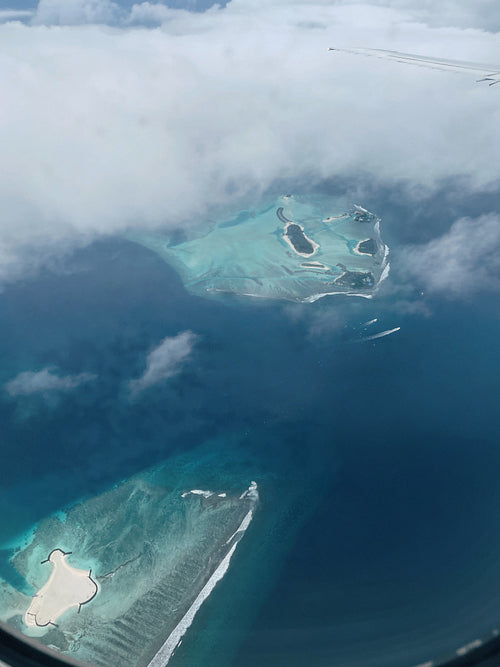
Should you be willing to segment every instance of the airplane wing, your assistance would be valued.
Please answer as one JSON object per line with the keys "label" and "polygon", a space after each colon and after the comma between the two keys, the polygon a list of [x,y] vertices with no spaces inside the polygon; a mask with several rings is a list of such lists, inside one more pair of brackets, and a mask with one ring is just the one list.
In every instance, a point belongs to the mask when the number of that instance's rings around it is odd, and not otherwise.
{"label": "airplane wing", "polygon": [[347,49],[330,47],[328,50],[370,57],[375,57],[386,60],[390,60],[411,65],[448,71],[460,72],[481,75],[477,82],[487,82],[490,87],[500,83],[500,66],[446,59],[438,59],[421,55],[400,52],[381,49],[363,48],[355,48]]}

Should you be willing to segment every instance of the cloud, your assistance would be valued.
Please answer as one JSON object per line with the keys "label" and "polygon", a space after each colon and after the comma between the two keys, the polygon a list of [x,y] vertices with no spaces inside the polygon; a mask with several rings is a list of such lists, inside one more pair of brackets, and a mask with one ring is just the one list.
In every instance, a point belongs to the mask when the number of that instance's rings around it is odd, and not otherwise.
{"label": "cloud", "polygon": [[336,301],[332,306],[325,307],[311,311],[308,309],[307,313],[302,309],[302,317],[307,323],[308,336],[310,339],[323,338],[330,338],[338,334],[345,329],[346,316],[340,304]]}
{"label": "cloud", "polygon": [[126,23],[133,25],[160,25],[169,20],[172,16],[172,10],[163,4],[159,3],[142,2],[142,3],[133,5],[127,18],[126,19]]}
{"label": "cloud", "polygon": [[0,24],[9,21],[21,21],[30,19],[34,15],[34,10],[8,9],[0,9]]}
{"label": "cloud", "polygon": [[498,291],[500,287],[500,219],[498,215],[491,214],[473,218],[463,218],[455,221],[447,233],[425,244],[408,246],[402,250],[399,258],[400,270],[429,292],[445,294],[451,298],[466,297],[479,291]]}
{"label": "cloud", "polygon": [[[432,0],[421,0],[417,2],[413,0],[368,0],[367,4],[398,9],[407,12],[416,20],[425,22],[432,26],[455,26],[463,28],[478,28],[495,32],[500,29],[500,7],[497,0],[480,0],[473,3],[468,0],[443,0],[439,3]],[[358,4],[360,0],[342,0],[342,4]]]}
{"label": "cloud", "polygon": [[113,24],[117,21],[121,14],[120,6],[110,0],[40,0],[35,14],[32,21],[34,24],[57,25],[105,24]]}
{"label": "cloud", "polygon": [[132,395],[136,395],[146,389],[179,373],[191,355],[197,337],[192,331],[184,331],[173,337],[167,337],[162,340],[160,344],[149,353],[146,360],[146,369],[140,377],[129,382],[129,387]]}
{"label": "cloud", "polygon": [[[493,32],[500,30],[500,7],[496,0],[478,0],[472,4],[469,0],[443,0],[439,3],[432,0],[318,0],[313,4],[320,5],[334,5],[338,7],[344,7],[353,6],[354,10],[360,14],[368,7],[396,10],[406,17],[406,20],[421,22],[433,27],[443,27],[476,28]],[[275,0],[274,4],[292,6],[305,5],[304,0]],[[235,0],[239,2],[251,2],[253,7],[260,7],[266,5],[266,0]],[[358,42],[357,46],[362,46]]]}
{"label": "cloud", "polygon": [[[325,179],[368,180],[406,195],[408,187],[431,193],[443,180],[461,176],[474,189],[498,187],[497,157],[500,152],[500,135],[494,131],[500,120],[497,89],[476,85],[474,76],[442,72],[328,51],[327,46],[363,45],[452,58],[496,61],[500,37],[479,30],[433,27],[417,22],[407,6],[384,7],[367,4],[233,0],[223,9],[216,7],[198,14],[140,2],[124,15],[111,0],[41,0],[33,24],[8,23],[1,25],[0,88],[9,91],[0,112],[1,155],[0,279],[17,278],[31,262],[29,248],[90,240],[97,235],[120,234],[131,228],[153,228],[204,223],[214,206],[237,209],[280,181],[314,184]],[[158,29],[126,26],[130,23],[162,24]],[[73,24],[109,21],[114,26]]]}
{"label": "cloud", "polygon": [[59,375],[48,368],[44,368],[43,370],[34,372],[32,371],[22,372],[5,384],[5,389],[11,397],[28,396],[36,394],[46,395],[54,393],[71,391],[83,384],[96,379],[97,376],[89,373],[83,373],[75,375]]}
{"label": "cloud", "polygon": [[[468,0],[447,0],[437,3],[433,0],[382,0],[319,0],[309,3],[299,0],[232,0],[232,4],[243,5],[254,11],[270,6],[293,7],[308,6],[335,6],[339,7],[354,6],[359,13],[365,7],[371,7],[396,10],[413,21],[421,22],[433,27],[477,28],[488,31],[495,32],[500,29],[500,9],[497,0],[479,0],[473,3]],[[188,10],[205,10],[214,5],[225,6],[227,1],[215,2],[211,0],[170,0],[166,2],[152,2],[146,1],[134,4],[128,8],[121,3],[110,0],[40,0],[33,22],[48,25],[71,25],[97,23],[113,25],[140,24],[145,25],[160,24],[170,19],[173,8]]]}
{"label": "cloud", "polygon": [[[31,12],[26,12],[22,18],[32,17],[32,25],[69,25],[102,24],[117,27],[121,26],[136,25],[148,26],[159,25],[171,19],[176,10],[185,12],[206,10],[215,4],[219,7],[227,5],[227,0],[216,2],[212,0],[170,0],[166,3],[145,1],[128,7],[122,3],[109,0],[40,0],[36,10]],[[0,21],[2,15],[0,11]]]}

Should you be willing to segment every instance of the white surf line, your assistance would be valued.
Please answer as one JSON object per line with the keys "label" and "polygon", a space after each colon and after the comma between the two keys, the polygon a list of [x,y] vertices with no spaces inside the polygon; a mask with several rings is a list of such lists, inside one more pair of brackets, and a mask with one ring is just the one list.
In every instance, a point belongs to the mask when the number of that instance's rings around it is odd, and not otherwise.
{"label": "white surf line", "polygon": [[369,336],[362,338],[360,342],[373,340],[379,338],[384,337],[400,330],[402,328],[398,326],[398,327],[388,330]]}
{"label": "white surf line", "polygon": [[366,327],[367,327],[377,322],[378,320],[378,318],[374,318],[362,324],[361,326]]}
{"label": "white surf line", "polygon": [[[204,602],[209,596],[217,584],[225,575],[229,567],[230,561],[239,542],[239,540],[233,544],[233,545],[200,592],[189,609],[177,625],[159,650],[149,663],[147,667],[166,667],[176,649],[181,642],[184,635],[191,625],[194,619],[196,614]],[[234,535],[241,531],[242,535],[250,523],[254,512],[250,510],[245,517]]]}
{"label": "white surf line", "polygon": [[196,495],[200,495],[204,497],[204,498],[208,498],[213,495],[215,493],[209,490],[194,489],[187,492],[182,493],[180,496],[184,498],[191,494]]}
{"label": "white surf line", "polygon": [[256,482],[252,480],[250,485],[240,496],[240,500],[246,497],[250,497],[256,499],[258,499],[258,486]]}
{"label": "white surf line", "polygon": [[329,296],[352,296],[365,298],[369,299],[373,298],[373,294],[364,294],[362,293],[348,292],[332,291],[330,292],[318,293],[305,298],[299,299],[299,302],[306,303],[313,303],[322,298]]}
{"label": "white surf line", "polygon": [[386,280],[389,275],[390,271],[390,264],[388,261],[385,265],[383,270],[381,274],[377,285],[377,289],[384,280]]}
{"label": "white surf line", "polygon": [[482,646],[483,642],[481,639],[477,639],[463,646],[456,650],[456,654],[460,656],[461,656],[465,655],[472,650],[481,646]]}
{"label": "white surf line", "polygon": [[238,528],[231,536],[226,542],[225,544],[228,545],[236,535],[240,532],[245,532],[248,527],[253,517],[253,512],[251,509],[247,514]]}

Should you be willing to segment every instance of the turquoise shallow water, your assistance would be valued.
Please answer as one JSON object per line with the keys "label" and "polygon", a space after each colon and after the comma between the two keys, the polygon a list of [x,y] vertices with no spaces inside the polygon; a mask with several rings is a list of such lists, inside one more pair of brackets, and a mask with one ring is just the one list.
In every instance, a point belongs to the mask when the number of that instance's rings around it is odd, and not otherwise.
{"label": "turquoise shallow water", "polygon": [[[238,545],[238,530],[247,515],[250,520],[258,505],[258,492],[246,493],[237,468],[218,475],[216,490],[202,494],[189,492],[197,484],[213,480],[213,462],[217,445],[209,443],[188,456],[170,457],[166,463],[133,476],[100,495],[80,501],[68,508],[63,517],[55,515],[39,522],[34,533],[21,541],[12,558],[14,568],[39,591],[46,581],[52,566],[45,561],[54,548],[64,552],[71,567],[91,572],[91,577],[98,588],[97,595],[89,601],[84,597],[80,610],[71,610],[57,618],[44,613],[44,601],[31,613],[31,595],[23,596],[4,586],[2,598],[2,617],[20,630],[87,662],[105,666],[119,662],[132,665],[147,665],[164,641],[178,624],[217,565],[225,556],[229,546]],[[29,618],[18,613],[28,605]],[[38,628],[37,614],[44,619],[43,628]],[[45,618],[54,619],[46,628]],[[26,628],[26,618],[32,623]]]}
{"label": "turquoise shallow water", "polygon": [[[175,510],[179,524],[193,529],[177,535],[176,544],[194,549],[195,535],[211,535],[212,507],[199,497],[189,498],[189,513],[180,494],[191,488],[216,490],[236,499],[254,478],[259,486],[260,504],[232,559],[228,572],[202,607],[171,665],[304,665],[313,654],[315,665],[409,666],[447,652],[496,628],[500,614],[494,582],[499,579],[500,546],[495,537],[500,498],[497,488],[496,360],[499,322],[487,298],[465,303],[430,301],[431,317],[394,310],[390,289],[373,299],[324,299],[312,304],[201,298],[186,293],[179,277],[156,255],[130,242],[111,240],[75,253],[64,273],[47,272],[32,281],[10,286],[0,296],[1,339],[4,361],[0,370],[2,386],[21,372],[50,368],[61,375],[87,373],[97,376],[74,391],[13,397],[3,390],[0,399],[3,438],[1,476],[4,511],[0,519],[2,579],[20,590],[19,608],[1,615],[19,624],[32,587],[42,584],[41,573],[12,560],[13,548],[31,541],[33,526],[61,541],[69,525],[86,533],[85,510],[102,502],[77,565],[105,575],[140,552],[153,555],[144,585],[162,580],[161,546],[170,534],[161,530]],[[131,401],[127,383],[143,373],[148,352],[165,338],[190,330],[198,339],[183,370]],[[158,470],[164,470],[159,492],[115,513],[112,499],[141,480],[147,487]],[[241,515],[220,504],[221,535]],[[401,330],[384,338],[361,342],[369,332],[396,328]],[[70,611],[58,631],[77,633]],[[4,610],[10,603],[4,585],[1,598]],[[391,249],[397,254],[397,240],[392,229]],[[121,588],[119,603],[126,605],[128,599]],[[105,524],[106,511],[117,520]]]}
{"label": "turquoise shallow water", "polygon": [[[341,199],[325,196],[283,195],[269,205],[244,211],[211,223],[207,221],[200,229],[196,228],[181,238],[174,234],[169,237],[160,233],[131,234],[131,238],[156,252],[179,272],[188,291],[201,296],[222,293],[305,302],[312,302],[327,294],[372,295],[380,281],[388,275],[388,247],[383,243],[380,232],[380,221],[377,216],[358,206],[346,210],[346,202]],[[287,228],[291,225],[299,242],[291,240]],[[370,252],[361,252],[366,246]]]}

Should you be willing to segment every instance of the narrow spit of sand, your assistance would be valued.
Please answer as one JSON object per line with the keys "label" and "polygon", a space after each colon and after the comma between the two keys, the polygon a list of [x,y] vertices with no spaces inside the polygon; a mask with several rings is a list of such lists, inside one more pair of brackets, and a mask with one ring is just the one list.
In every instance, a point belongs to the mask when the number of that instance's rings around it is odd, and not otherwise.
{"label": "narrow spit of sand", "polygon": [[80,607],[94,598],[98,590],[97,583],[91,578],[91,571],[77,569],[69,565],[66,561],[68,554],[59,549],[54,549],[45,562],[53,564],[53,570],[48,581],[35,595],[24,617],[26,625],[32,627],[44,627],[50,624],[55,625],[58,618],[72,607]]}

